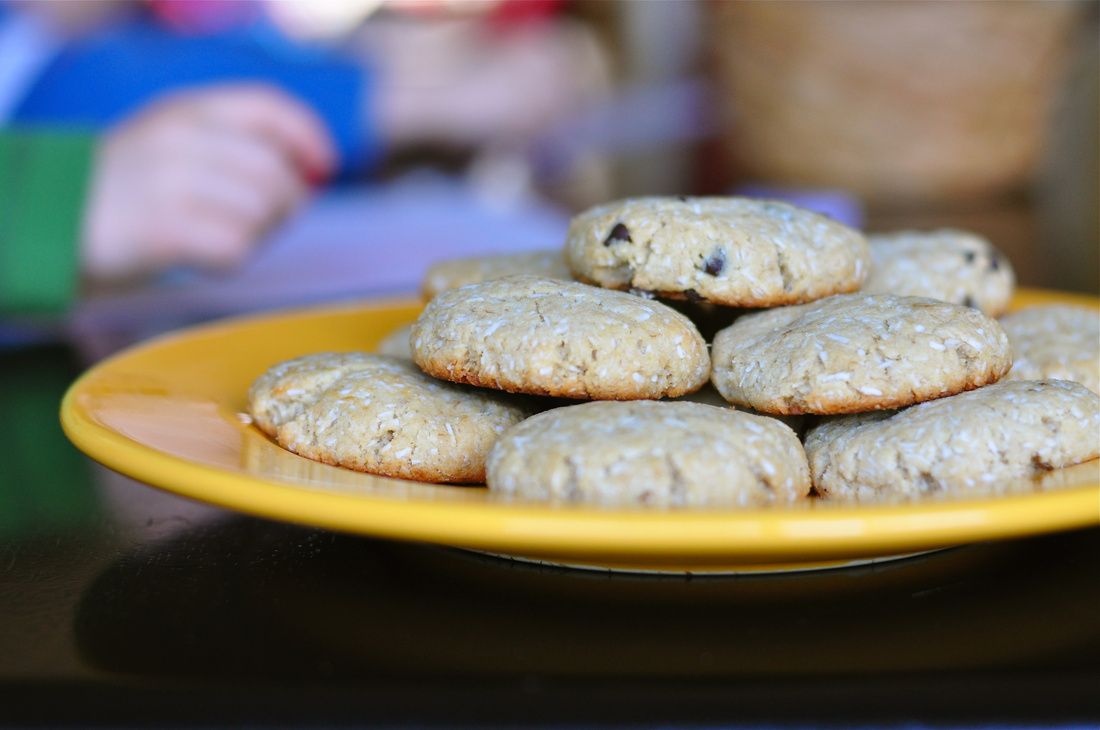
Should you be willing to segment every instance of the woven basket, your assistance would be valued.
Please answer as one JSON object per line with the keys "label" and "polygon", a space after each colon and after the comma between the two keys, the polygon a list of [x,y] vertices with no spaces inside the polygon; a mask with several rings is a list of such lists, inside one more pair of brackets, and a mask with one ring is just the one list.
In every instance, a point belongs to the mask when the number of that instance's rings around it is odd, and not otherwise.
{"label": "woven basket", "polygon": [[1041,150],[1048,113],[1059,88],[1074,23],[1082,7],[1068,2],[1020,2],[722,2],[709,5],[715,21],[709,24],[729,150],[745,177],[783,184],[844,187],[874,202],[922,202],[982,198],[1023,186],[1031,177]]}

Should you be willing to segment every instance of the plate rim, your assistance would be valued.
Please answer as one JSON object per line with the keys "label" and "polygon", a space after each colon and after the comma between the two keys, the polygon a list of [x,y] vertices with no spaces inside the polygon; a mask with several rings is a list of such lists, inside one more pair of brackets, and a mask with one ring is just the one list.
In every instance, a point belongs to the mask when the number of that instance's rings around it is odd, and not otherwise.
{"label": "plate rim", "polygon": [[[886,505],[823,505],[792,510],[678,511],[614,510],[594,507],[423,500],[320,491],[199,463],[143,444],[99,422],[80,405],[79,397],[92,381],[132,359],[173,343],[250,325],[419,304],[410,296],[279,310],[224,319],[163,334],[126,349],[94,365],[72,383],[61,401],[60,418],[64,433],[81,451],[109,468],[170,493],[260,517],[372,536],[534,556],[681,563],[688,559],[702,563],[747,561],[763,562],[871,556],[995,539],[1004,539],[1100,525],[1100,482],[1059,490],[983,499]],[[1097,305],[1091,296],[1037,289],[1019,289],[1019,293]]]}

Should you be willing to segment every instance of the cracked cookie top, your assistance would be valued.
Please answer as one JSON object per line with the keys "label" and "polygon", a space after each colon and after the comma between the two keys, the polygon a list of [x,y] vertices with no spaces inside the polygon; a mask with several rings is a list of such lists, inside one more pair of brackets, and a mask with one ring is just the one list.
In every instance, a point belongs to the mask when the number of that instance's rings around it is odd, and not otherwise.
{"label": "cracked cookie top", "polygon": [[522,275],[489,281],[443,292],[429,303],[414,326],[411,341],[414,360],[424,371],[438,378],[516,392],[572,398],[628,400],[677,396],[699,389],[708,379],[710,363],[704,340],[688,318],[656,301],[576,283]]}
{"label": "cracked cookie top", "polygon": [[811,487],[804,451],[794,432],[776,419],[742,413],[729,408],[686,402],[635,401],[590,403],[549,410],[507,430],[489,454],[487,484],[492,492],[525,499],[565,503],[593,503],[607,506],[680,507],[751,507],[793,502],[806,497]]}
{"label": "cracked cookie top", "polygon": [[774,309],[744,316],[715,336],[712,352],[714,385],[729,402],[767,413],[790,414],[842,414],[901,407],[994,383],[1008,371],[1012,361],[1007,337],[996,321],[975,309],[925,298],[853,294],[835,296],[810,304]]}
{"label": "cracked cookie top", "polygon": [[1025,380],[1045,378],[1054,378],[1079,382],[1094,391],[1100,393],[1100,313],[1093,309],[1061,305],[1030,307],[1002,318],[1001,323],[1009,338],[1014,354],[1014,364],[1006,378]]}
{"label": "cracked cookie top", "polygon": [[430,300],[443,291],[467,285],[518,274],[529,274],[569,281],[573,278],[565,263],[562,249],[547,250],[454,259],[437,262],[428,269],[422,284],[422,294],[425,300]]}
{"label": "cracked cookie top", "polygon": [[298,358],[275,365],[256,380],[249,392],[249,409],[257,426],[285,448],[307,458],[370,473],[433,482],[483,482],[486,456],[501,432],[525,418],[531,411],[503,394],[454,385],[427,377],[407,360],[365,353],[321,353]]}
{"label": "cracked cookie top", "polygon": [[869,236],[872,265],[871,272],[861,291],[865,293],[885,293],[906,296],[921,296],[979,308],[991,316],[998,316],[1006,310],[1014,289],[1015,279],[1013,269],[1007,259],[985,239],[964,231],[946,229],[926,232],[908,231]]}
{"label": "cracked cookie top", "polygon": [[816,492],[823,498],[859,501],[907,500],[939,495],[978,495],[1029,488],[1028,483],[1011,483],[1100,456],[1100,396],[1077,383],[1049,379],[1045,381],[1007,381],[900,411],[858,415],[828,420],[810,431],[805,444]]}
{"label": "cracked cookie top", "polygon": [[731,197],[696,198],[674,197],[647,197],[618,201],[590,209],[572,219],[566,245],[566,262],[578,278],[607,288],[639,290],[670,298],[689,299],[731,306],[766,307],[809,302],[833,294],[857,291],[867,275],[870,260],[867,243],[860,233],[826,217],[786,203]]}

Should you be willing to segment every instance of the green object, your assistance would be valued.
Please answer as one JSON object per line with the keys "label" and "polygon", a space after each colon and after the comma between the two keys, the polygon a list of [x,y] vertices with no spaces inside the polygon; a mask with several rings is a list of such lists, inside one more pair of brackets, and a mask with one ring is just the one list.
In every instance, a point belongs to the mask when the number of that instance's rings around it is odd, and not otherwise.
{"label": "green object", "polygon": [[0,439],[5,449],[0,475],[0,541],[13,536],[67,534],[83,531],[101,517],[102,511],[88,461],[65,438],[57,417],[57,407],[65,390],[79,371],[79,367],[71,353],[60,347],[37,348],[0,352],[0,415]]}
{"label": "green object", "polygon": [[88,133],[35,129],[0,130],[0,312],[8,314],[50,314],[62,312],[73,299],[77,282],[79,233],[95,138]]}

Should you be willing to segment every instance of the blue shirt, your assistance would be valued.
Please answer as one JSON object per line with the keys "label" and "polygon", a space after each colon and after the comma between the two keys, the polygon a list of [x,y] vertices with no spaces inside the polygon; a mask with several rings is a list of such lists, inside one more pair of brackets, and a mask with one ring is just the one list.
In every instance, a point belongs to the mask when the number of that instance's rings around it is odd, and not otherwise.
{"label": "blue shirt", "polygon": [[178,35],[140,16],[69,44],[48,64],[13,111],[13,123],[63,125],[100,128],[116,122],[164,92],[223,82],[264,82],[274,84],[309,105],[324,122],[337,145],[342,173],[361,169],[375,160],[378,145],[370,119],[360,118],[367,107],[362,100],[369,90],[369,73],[349,61],[294,45],[263,24],[205,35]]}

